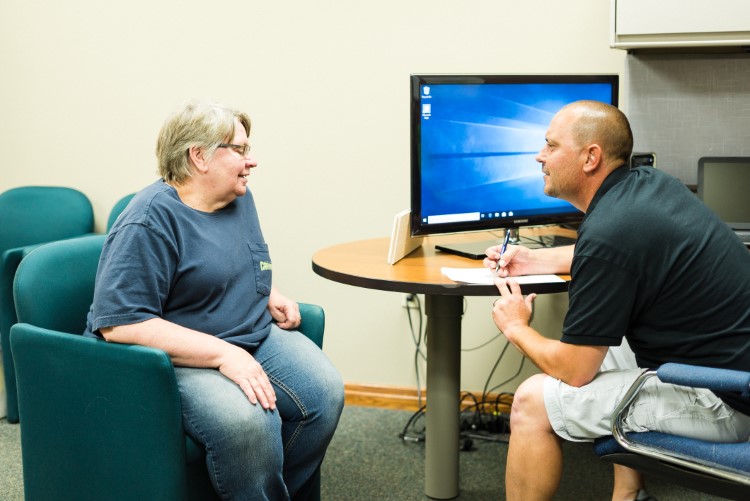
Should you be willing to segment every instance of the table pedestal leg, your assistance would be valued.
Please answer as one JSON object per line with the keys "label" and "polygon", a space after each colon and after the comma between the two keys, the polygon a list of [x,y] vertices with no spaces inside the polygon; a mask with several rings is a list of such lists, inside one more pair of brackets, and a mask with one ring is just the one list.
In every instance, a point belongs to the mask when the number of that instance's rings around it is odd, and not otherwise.
{"label": "table pedestal leg", "polygon": [[425,450],[425,493],[428,497],[436,499],[451,499],[458,496],[459,444],[459,413],[461,324],[463,309],[463,296],[444,296],[426,295],[427,332],[427,396]]}

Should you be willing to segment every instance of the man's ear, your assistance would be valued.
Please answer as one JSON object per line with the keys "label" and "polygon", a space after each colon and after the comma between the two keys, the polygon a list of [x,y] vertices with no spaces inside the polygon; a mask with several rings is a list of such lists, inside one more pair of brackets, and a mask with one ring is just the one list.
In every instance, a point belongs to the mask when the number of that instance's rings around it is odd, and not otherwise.
{"label": "man's ear", "polygon": [[602,160],[602,151],[601,147],[597,144],[590,144],[586,149],[586,157],[583,169],[585,173],[591,174],[595,171],[601,166]]}
{"label": "man's ear", "polygon": [[189,148],[188,153],[189,158],[194,167],[200,172],[205,172],[207,162],[205,156],[205,150],[203,147],[193,146]]}

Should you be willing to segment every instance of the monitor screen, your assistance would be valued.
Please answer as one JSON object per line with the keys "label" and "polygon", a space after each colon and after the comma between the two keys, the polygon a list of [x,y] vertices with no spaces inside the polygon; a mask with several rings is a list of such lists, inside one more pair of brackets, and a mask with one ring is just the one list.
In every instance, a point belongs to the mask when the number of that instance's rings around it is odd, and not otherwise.
{"label": "monitor screen", "polygon": [[748,200],[750,196],[750,157],[704,157],[699,159],[697,183],[697,193],[700,199],[722,219],[735,230],[750,230],[750,204]]}
{"label": "monitor screen", "polygon": [[579,222],[584,215],[565,201],[544,195],[541,167],[534,159],[544,145],[546,131],[554,114],[566,104],[579,100],[595,100],[618,106],[618,75],[411,75],[411,235],[422,235]]}

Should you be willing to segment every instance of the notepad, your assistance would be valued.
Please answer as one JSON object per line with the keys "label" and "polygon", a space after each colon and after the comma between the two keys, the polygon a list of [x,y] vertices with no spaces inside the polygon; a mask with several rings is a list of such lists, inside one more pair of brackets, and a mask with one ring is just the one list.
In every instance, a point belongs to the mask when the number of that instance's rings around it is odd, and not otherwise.
{"label": "notepad", "polygon": [[[454,281],[463,283],[485,285],[492,285],[496,276],[489,268],[455,268],[441,267],[441,273]],[[561,283],[566,282],[556,275],[549,274],[543,275],[530,275],[511,277],[520,284]]]}

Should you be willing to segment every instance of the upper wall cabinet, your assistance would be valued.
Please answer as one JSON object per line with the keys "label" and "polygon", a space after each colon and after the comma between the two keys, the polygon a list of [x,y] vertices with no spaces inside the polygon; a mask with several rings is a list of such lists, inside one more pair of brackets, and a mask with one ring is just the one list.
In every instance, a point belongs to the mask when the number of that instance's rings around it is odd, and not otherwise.
{"label": "upper wall cabinet", "polygon": [[610,44],[612,48],[631,49],[725,47],[750,47],[750,0],[611,0],[611,9]]}

